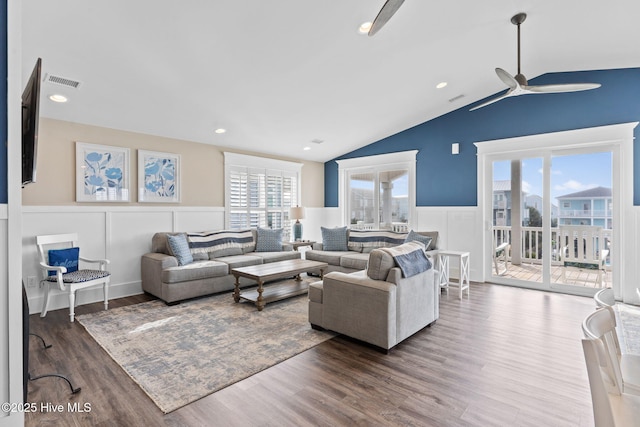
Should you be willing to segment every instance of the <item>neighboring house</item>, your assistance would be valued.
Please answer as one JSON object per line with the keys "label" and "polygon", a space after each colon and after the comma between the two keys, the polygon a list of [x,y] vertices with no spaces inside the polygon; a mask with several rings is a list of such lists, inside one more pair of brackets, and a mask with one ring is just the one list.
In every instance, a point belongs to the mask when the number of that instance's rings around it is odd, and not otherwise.
{"label": "neighboring house", "polygon": [[[375,210],[374,194],[373,190],[364,188],[352,188],[350,191],[350,224],[357,224],[360,220],[366,224],[370,224],[375,222],[374,210]],[[405,195],[391,196],[391,222],[406,222],[409,215],[409,208],[408,197]],[[380,217],[382,222],[382,207],[380,207]]]}
{"label": "neighboring house", "polygon": [[[511,215],[512,205],[511,184],[511,180],[497,180],[493,182],[493,224],[496,226],[512,226]],[[529,213],[527,208],[526,210],[526,195],[522,198],[523,202],[522,210],[523,224],[528,224]]]}
{"label": "neighboring house", "polygon": [[[538,195],[533,194],[531,195],[525,195],[525,208],[532,207],[538,210],[542,215],[543,209],[543,201],[542,197]],[[558,206],[551,203],[551,220],[558,219]]]}
{"label": "neighboring house", "polygon": [[586,225],[599,226],[608,229],[612,229],[612,188],[598,187],[561,196],[557,198],[559,205],[558,225]]}

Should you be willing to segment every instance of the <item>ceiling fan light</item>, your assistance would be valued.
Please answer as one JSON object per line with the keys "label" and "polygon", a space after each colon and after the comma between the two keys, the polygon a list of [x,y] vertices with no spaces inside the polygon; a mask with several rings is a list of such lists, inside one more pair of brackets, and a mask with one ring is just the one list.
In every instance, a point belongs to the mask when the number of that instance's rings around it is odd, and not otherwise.
{"label": "ceiling fan light", "polygon": [[368,21],[361,24],[358,29],[358,33],[362,35],[367,35],[372,25],[372,22]]}

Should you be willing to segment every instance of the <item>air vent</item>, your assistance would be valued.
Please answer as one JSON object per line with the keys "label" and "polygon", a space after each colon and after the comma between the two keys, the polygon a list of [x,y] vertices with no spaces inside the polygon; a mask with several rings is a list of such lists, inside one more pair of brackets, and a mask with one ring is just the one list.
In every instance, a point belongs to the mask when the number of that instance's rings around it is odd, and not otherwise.
{"label": "air vent", "polygon": [[459,95],[450,99],[449,98],[449,102],[454,102],[464,97],[464,95],[462,94]]}
{"label": "air vent", "polygon": [[76,89],[78,89],[81,84],[81,82],[64,77],[47,74],[45,77],[45,82],[47,82],[62,86],[70,87]]}
{"label": "air vent", "polygon": [[313,143],[317,144],[321,144],[325,141],[323,140],[318,139],[314,139],[310,141]]}

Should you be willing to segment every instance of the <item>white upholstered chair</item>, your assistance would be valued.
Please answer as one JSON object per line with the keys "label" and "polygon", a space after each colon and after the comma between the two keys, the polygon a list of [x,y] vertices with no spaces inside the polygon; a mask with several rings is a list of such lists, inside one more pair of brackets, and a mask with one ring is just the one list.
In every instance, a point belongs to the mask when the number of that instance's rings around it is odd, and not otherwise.
{"label": "white upholstered chair", "polygon": [[583,322],[582,327],[585,338],[590,339],[597,342],[599,364],[606,374],[607,381],[605,385],[610,393],[618,394],[625,393],[640,396],[640,355],[622,353],[616,330],[615,314],[612,307],[604,307],[598,309],[586,317]]}
{"label": "white upholstered chair", "polygon": [[[65,265],[51,265],[55,263],[50,261],[50,250],[57,250],[78,247],[78,237],[76,232],[67,234],[49,235],[36,236],[36,241],[42,274],[42,282],[44,286],[44,296],[41,317],[45,317],[47,313],[51,288],[56,288],[69,294],[70,321],[74,322],[76,298],[76,291],[98,285],[102,285],[103,289],[105,311],[108,307],[108,289],[110,281],[110,273],[105,269],[109,261],[105,259],[89,259],[79,256],[78,261],[91,264],[97,264],[97,269],[80,269],[78,262],[74,265],[79,270],[69,272]],[[49,272],[55,273],[51,276]]]}
{"label": "white upholstered chair", "polygon": [[602,353],[601,345],[601,341],[590,339],[583,339],[582,342],[592,399],[595,427],[616,427],[637,426],[640,419],[640,396],[632,395],[624,393],[618,394],[609,393],[605,384],[609,382],[608,375],[602,368],[598,355]]}

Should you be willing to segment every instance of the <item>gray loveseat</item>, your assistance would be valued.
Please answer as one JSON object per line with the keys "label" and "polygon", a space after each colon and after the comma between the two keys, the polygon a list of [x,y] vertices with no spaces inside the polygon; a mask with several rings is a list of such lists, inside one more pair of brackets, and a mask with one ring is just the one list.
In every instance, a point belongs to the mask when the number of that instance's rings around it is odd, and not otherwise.
{"label": "gray loveseat", "polygon": [[[187,234],[159,232],[152,237],[151,252],[143,255],[141,261],[142,289],[168,303],[174,303],[187,299],[234,289],[235,278],[231,273],[232,268],[300,258],[300,254],[289,245],[283,244],[280,251],[256,251],[258,235],[255,230],[231,231],[224,230],[213,232],[188,234],[194,261],[185,265],[179,265],[178,259],[174,256],[168,243],[167,235]],[[217,237],[217,241],[209,240],[205,242],[193,243],[199,235]],[[255,285],[255,283],[246,279],[240,279],[241,286]],[[208,239],[202,236],[201,240]]]}
{"label": "gray loveseat", "polygon": [[394,248],[375,249],[371,252],[368,269],[354,273],[332,272],[324,275],[323,281],[312,283],[309,288],[309,321],[313,327],[330,330],[374,345],[385,350],[389,350],[400,342],[427,326],[431,326],[439,318],[439,307],[440,289],[434,279],[434,273],[432,267],[410,277],[403,277],[403,272],[396,262],[394,256],[424,251],[424,246],[416,242],[410,242]]}
{"label": "gray loveseat", "polygon": [[[431,239],[425,252],[433,264],[434,256],[437,251],[438,231],[413,232],[403,233],[384,230],[353,230],[347,229],[341,242],[331,241],[332,246],[341,250],[326,250],[323,243],[315,243],[311,250],[305,251],[305,259],[328,263],[328,267],[325,272],[339,271],[349,273],[366,269],[370,252],[375,249],[385,247],[393,247],[404,243],[409,235],[413,236],[417,235]],[[329,229],[323,228],[323,235],[334,234],[339,234],[343,228]],[[318,273],[309,272],[310,276]]]}

